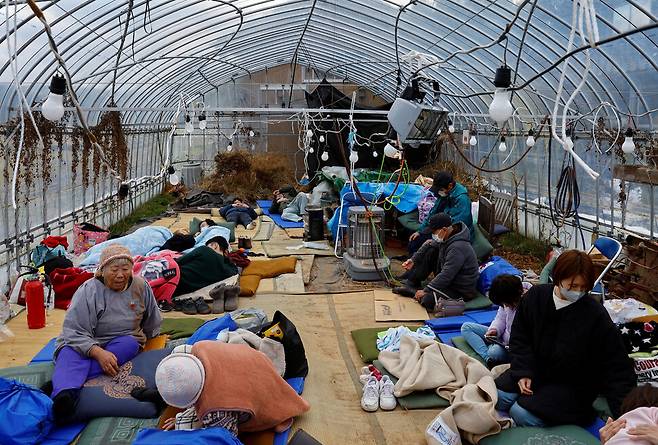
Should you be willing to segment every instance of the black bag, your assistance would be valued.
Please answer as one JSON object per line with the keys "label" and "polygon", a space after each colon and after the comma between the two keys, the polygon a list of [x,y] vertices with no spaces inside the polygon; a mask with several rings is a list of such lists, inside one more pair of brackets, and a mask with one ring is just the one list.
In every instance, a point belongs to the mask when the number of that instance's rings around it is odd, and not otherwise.
{"label": "black bag", "polygon": [[65,269],[73,267],[73,262],[64,256],[57,256],[43,263],[45,274],[49,276],[51,272],[57,269]]}
{"label": "black bag", "polygon": [[288,444],[289,445],[322,445],[321,443],[305,431],[302,429],[298,429],[295,433]]}
{"label": "black bag", "polygon": [[286,368],[284,378],[287,379],[297,377],[306,377],[308,374],[308,364],[303,344],[300,336],[294,324],[280,312],[276,311],[271,322],[262,328],[259,335],[264,338],[266,331],[278,323],[282,334],[280,338],[275,336],[269,336],[269,338],[279,341],[283,344],[285,354]]}

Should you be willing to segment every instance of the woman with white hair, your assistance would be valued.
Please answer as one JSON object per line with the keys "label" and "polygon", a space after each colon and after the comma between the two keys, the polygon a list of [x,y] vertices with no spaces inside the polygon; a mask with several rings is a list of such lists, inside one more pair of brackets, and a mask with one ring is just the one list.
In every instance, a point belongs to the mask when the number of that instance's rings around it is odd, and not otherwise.
{"label": "woman with white hair", "polygon": [[55,366],[52,382],[53,411],[56,422],[63,423],[73,412],[78,399],[79,391],[86,381],[104,373],[110,376],[115,376],[123,364],[136,356],[145,344],[146,340],[159,335],[161,318],[154,295],[150,287],[141,277],[133,276],[133,258],[127,248],[114,243],[103,250],[95,278],[83,283],[75,293],[64,320],[62,332],[57,339],[55,353]]}

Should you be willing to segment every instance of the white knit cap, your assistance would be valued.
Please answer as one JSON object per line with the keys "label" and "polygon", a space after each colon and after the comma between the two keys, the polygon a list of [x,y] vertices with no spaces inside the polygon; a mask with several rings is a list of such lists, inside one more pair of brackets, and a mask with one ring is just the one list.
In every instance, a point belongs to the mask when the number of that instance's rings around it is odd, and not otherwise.
{"label": "white knit cap", "polygon": [[196,356],[184,353],[172,353],[161,361],[156,370],[155,379],[157,388],[164,401],[171,406],[184,409],[193,405],[199,397],[203,388],[205,380],[205,371],[202,363]]}

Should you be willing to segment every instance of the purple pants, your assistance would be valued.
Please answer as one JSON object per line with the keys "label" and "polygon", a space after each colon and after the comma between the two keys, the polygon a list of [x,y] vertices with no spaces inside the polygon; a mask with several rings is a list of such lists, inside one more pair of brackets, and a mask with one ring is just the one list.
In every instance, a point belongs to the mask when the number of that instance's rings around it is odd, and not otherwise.
{"label": "purple pants", "polygon": [[[53,391],[50,397],[55,397],[59,392],[69,389],[78,389],[82,387],[87,380],[91,379],[103,374],[103,370],[95,359],[81,355],[76,351],[70,347],[64,346],[59,352],[56,359],[54,371],[52,379],[53,387]],[[138,354],[140,346],[135,338],[130,335],[117,337],[106,344],[102,347],[116,356],[119,366],[129,361]]]}

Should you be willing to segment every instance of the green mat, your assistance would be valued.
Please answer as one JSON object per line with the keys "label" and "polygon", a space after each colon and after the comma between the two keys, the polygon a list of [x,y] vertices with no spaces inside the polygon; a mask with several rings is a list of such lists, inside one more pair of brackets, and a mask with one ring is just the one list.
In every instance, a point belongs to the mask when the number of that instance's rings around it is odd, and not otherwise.
{"label": "green mat", "polygon": [[39,388],[48,381],[51,380],[54,369],[54,362],[45,362],[43,363],[37,363],[32,365],[0,369],[0,377],[2,377],[16,380],[22,383]]}
{"label": "green mat", "polygon": [[453,337],[451,340],[455,348],[456,348],[467,354],[468,356],[477,360],[486,365],[486,364],[482,357],[474,350],[473,350],[464,337],[459,336],[457,337]]}
{"label": "green mat", "polygon": [[186,337],[191,337],[194,332],[206,321],[202,319],[193,317],[187,317],[183,318],[164,318],[161,325],[161,334],[165,334],[169,335],[169,338],[173,340]]}
{"label": "green mat", "polygon": [[579,445],[600,445],[600,441],[587,431],[579,426],[569,425],[545,428],[527,427],[519,427],[503,430],[498,435],[487,437],[479,442],[480,445],[493,445],[550,444]]}
{"label": "green mat", "polygon": [[[380,332],[385,331],[389,328],[383,327],[376,327],[374,328],[367,328],[351,331],[351,335],[361,358],[364,363],[371,363],[378,358],[379,352],[376,346],[377,334]],[[418,325],[410,326],[406,326],[413,330],[419,327]]]}
{"label": "green mat", "polygon": [[104,417],[92,420],[85,428],[77,441],[77,445],[95,445],[99,444],[108,445],[130,445],[133,441],[140,429],[157,427],[159,418],[147,419],[143,419],[119,417]]}
{"label": "green mat", "polygon": [[[444,408],[450,405],[449,401],[441,397],[433,390],[428,390],[426,391],[419,391],[397,399],[398,403],[402,408],[407,410],[420,409],[429,409]],[[387,371],[383,365],[377,359],[372,364],[383,374],[389,376],[394,383],[395,383],[399,380]]]}
{"label": "green mat", "polygon": [[479,293],[475,299],[465,302],[465,310],[471,310],[484,309],[488,308],[493,304],[489,298]]}

